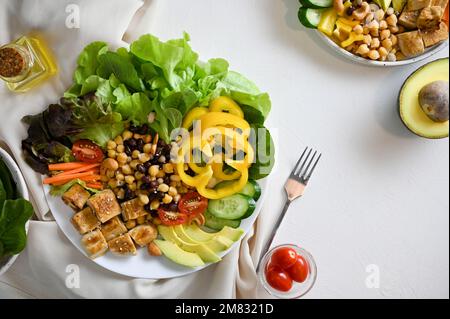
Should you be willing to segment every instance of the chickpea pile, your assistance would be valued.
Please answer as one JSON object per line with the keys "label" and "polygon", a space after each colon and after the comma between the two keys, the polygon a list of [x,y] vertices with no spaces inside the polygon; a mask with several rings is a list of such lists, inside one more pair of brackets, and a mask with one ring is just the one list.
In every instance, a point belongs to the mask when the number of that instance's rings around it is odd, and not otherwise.
{"label": "chickpea pile", "polygon": [[[159,139],[158,134],[153,137],[149,134],[147,127],[131,127],[107,143],[107,152],[108,158],[103,161],[100,172],[103,183],[114,191],[119,202],[123,202],[138,198],[145,209],[150,213],[155,213],[161,205],[165,205],[169,211],[178,211],[177,205],[182,195],[190,189],[182,183],[174,164],[170,162],[170,151],[172,146]],[[133,228],[136,221],[129,221],[126,228]],[[137,223],[144,223],[146,218],[141,218]],[[148,219],[152,218],[149,214]]]}
{"label": "chickpea pile", "polygon": [[357,41],[344,48],[348,51],[365,58],[380,61],[388,61],[393,62],[405,58],[398,48],[398,40],[396,35],[405,31],[404,27],[398,24],[398,18],[391,6],[385,11],[376,4],[366,2],[362,0],[355,0],[352,6],[347,8],[344,14],[361,23],[354,26],[352,31],[358,35],[363,35],[363,41]]}

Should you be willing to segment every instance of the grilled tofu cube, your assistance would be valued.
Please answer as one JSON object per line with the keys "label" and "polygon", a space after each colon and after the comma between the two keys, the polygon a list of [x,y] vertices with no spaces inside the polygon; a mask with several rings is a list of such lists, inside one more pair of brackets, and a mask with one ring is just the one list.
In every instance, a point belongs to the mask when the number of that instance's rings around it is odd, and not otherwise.
{"label": "grilled tofu cube", "polygon": [[120,236],[116,238],[109,241],[108,242],[109,249],[114,253],[118,255],[122,255],[124,256],[131,255],[135,255],[137,251],[132,239],[128,233],[125,234]]}
{"label": "grilled tofu cube", "polygon": [[108,241],[123,234],[127,232],[127,229],[124,224],[120,219],[118,216],[116,216],[101,226],[101,231],[103,234],[106,240]]}
{"label": "grilled tofu cube", "polygon": [[432,0],[408,0],[407,6],[407,10],[410,11],[420,10],[427,7],[431,6]]}
{"label": "grilled tofu cube", "polygon": [[449,0],[432,0],[432,1],[431,5],[434,6],[440,6],[443,10],[444,12],[448,4]]}
{"label": "grilled tofu cube", "polygon": [[90,258],[94,259],[101,256],[106,253],[108,249],[108,245],[103,235],[100,230],[97,229],[84,235],[82,238],[82,243],[84,247],[85,250],[90,257]]}
{"label": "grilled tofu cube", "polygon": [[449,35],[448,33],[448,29],[447,25],[443,22],[441,22],[439,26],[439,29],[435,30],[431,30],[424,32],[422,32],[422,35],[423,41],[426,47],[429,47],[439,43],[448,39]]}
{"label": "grilled tofu cube", "polygon": [[88,206],[91,207],[94,212],[100,221],[104,223],[121,213],[121,209],[112,190],[108,189],[98,193],[89,198],[87,202]]}
{"label": "grilled tofu cube", "polygon": [[74,209],[78,210],[82,210],[90,196],[90,193],[80,185],[78,184],[74,184],[70,189],[63,194],[62,199],[65,203]]}
{"label": "grilled tofu cube", "polygon": [[91,208],[88,207],[73,215],[71,222],[80,234],[85,234],[93,230],[101,225],[100,221],[97,218],[93,212]]}
{"label": "grilled tofu cube", "polygon": [[406,58],[416,56],[424,52],[425,49],[422,37],[419,31],[414,31],[410,32],[403,33],[398,35],[398,41],[401,52]]}
{"label": "grilled tofu cube", "polygon": [[125,202],[121,204],[122,210],[122,216],[124,220],[125,221],[126,221],[139,218],[140,217],[149,214],[145,211],[144,206],[138,198],[132,200]]}
{"label": "grilled tofu cube", "polygon": [[417,27],[417,20],[420,14],[420,11],[403,11],[398,20],[398,23],[403,26],[407,29],[416,29]]}
{"label": "grilled tofu cube", "polygon": [[130,230],[128,233],[132,238],[136,244],[142,247],[144,247],[157,238],[158,234],[156,227],[152,225],[140,225]]}
{"label": "grilled tofu cube", "polygon": [[417,20],[417,26],[421,31],[424,30],[434,30],[438,29],[444,12],[442,8],[439,6],[431,6],[433,7],[426,8],[422,10]]}

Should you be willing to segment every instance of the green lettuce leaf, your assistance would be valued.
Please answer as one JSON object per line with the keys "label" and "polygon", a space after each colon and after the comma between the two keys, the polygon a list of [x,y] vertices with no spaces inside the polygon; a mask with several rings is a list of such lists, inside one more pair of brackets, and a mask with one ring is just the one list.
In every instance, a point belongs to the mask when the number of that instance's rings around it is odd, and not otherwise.
{"label": "green lettuce leaf", "polygon": [[134,93],[134,94],[123,98],[114,108],[114,111],[120,113],[125,118],[123,119],[129,120],[136,124],[142,124],[148,122],[148,115],[153,109],[152,103],[148,97],[143,93]]}
{"label": "green lettuce leaf", "polygon": [[79,179],[75,179],[65,184],[58,186],[52,186],[50,190],[50,195],[55,196],[61,196],[70,189],[73,185],[78,184],[90,192],[94,194],[100,192],[99,190],[94,189],[87,187],[85,182]]}
{"label": "green lettuce leaf", "polygon": [[76,84],[82,85],[87,78],[92,75],[95,75],[99,65],[98,56],[105,50],[107,50],[108,46],[105,42],[94,42],[85,47],[85,48],[80,54],[77,62],[78,66],[74,74],[74,80]]}
{"label": "green lettuce leaf", "polygon": [[101,77],[107,80],[113,74],[118,80],[126,85],[130,88],[136,91],[140,91],[143,90],[143,85],[142,81],[139,77],[137,72],[134,66],[130,60],[126,57],[117,53],[111,52],[106,52],[106,53],[99,55],[98,58],[99,65],[97,70],[97,74]]}

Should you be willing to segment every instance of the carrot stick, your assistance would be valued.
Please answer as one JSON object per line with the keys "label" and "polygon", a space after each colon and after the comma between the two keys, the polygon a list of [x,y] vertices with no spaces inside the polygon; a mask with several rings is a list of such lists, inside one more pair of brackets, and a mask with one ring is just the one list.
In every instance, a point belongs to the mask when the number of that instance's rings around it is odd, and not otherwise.
{"label": "carrot stick", "polygon": [[103,189],[103,185],[100,183],[87,183],[86,186],[87,187],[94,189],[98,189],[99,190]]}
{"label": "carrot stick", "polygon": [[94,173],[92,172],[81,172],[83,173],[78,173],[74,174],[59,176],[63,174],[61,174],[51,177],[49,177],[43,180],[43,183],[46,184],[51,184],[60,182],[64,181],[68,181],[79,178],[85,177],[90,175],[94,175]]}
{"label": "carrot stick", "polygon": [[75,169],[82,167],[84,167],[92,164],[80,162],[71,162],[67,163],[63,163],[53,164],[49,164],[48,167],[50,171],[63,171]]}
{"label": "carrot stick", "polygon": [[89,171],[101,165],[99,164],[91,164],[87,165],[77,168],[71,170],[67,170],[60,174],[58,175],[69,175],[82,172]]}
{"label": "carrot stick", "polygon": [[102,178],[101,177],[100,175],[92,175],[88,176],[79,178],[81,180],[87,182],[93,182],[98,181]]}

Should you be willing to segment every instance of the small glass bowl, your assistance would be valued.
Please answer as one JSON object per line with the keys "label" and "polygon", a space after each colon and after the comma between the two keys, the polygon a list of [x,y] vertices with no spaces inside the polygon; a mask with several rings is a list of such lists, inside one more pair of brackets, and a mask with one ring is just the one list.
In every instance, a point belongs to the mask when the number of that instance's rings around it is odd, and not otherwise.
{"label": "small glass bowl", "polygon": [[[258,274],[260,281],[267,292],[271,295],[278,298],[283,299],[296,299],[301,297],[307,294],[311,290],[315,283],[317,278],[317,266],[311,254],[305,250],[295,245],[288,244],[286,245],[281,245],[274,248],[267,252],[263,257],[260,268]],[[271,287],[267,281],[265,273],[268,265],[274,252],[281,248],[291,248],[293,249],[308,262],[309,268],[309,273],[307,279],[302,283],[293,282],[293,286],[291,290],[287,292],[283,292],[275,289]]]}

